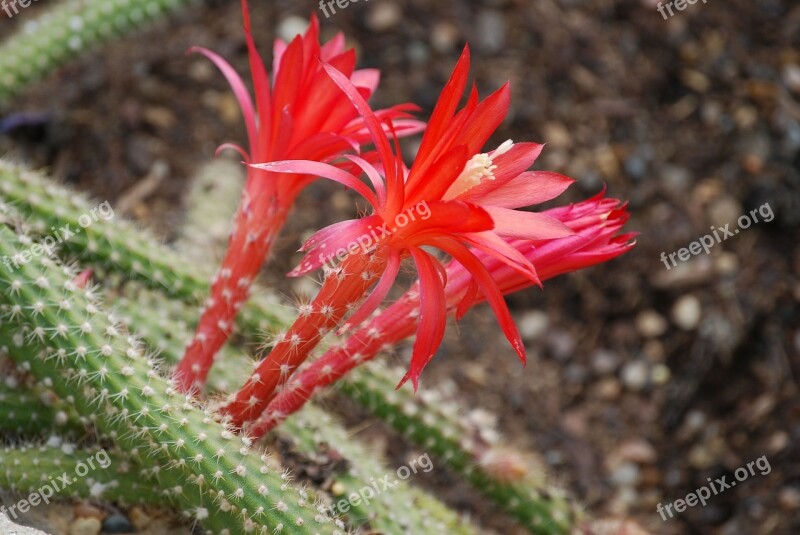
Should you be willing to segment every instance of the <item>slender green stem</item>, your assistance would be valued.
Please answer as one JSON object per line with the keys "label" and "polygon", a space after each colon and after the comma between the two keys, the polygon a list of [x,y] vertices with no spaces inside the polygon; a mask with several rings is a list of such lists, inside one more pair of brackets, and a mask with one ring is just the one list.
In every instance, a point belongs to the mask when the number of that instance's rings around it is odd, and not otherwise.
{"label": "slender green stem", "polygon": [[8,2],[9,9],[16,10],[14,16],[27,19],[19,25],[19,30],[0,43],[0,105],[32,83],[72,59],[104,42],[123,35],[199,0],[69,0],[59,2],[37,14],[26,12],[19,3]]}

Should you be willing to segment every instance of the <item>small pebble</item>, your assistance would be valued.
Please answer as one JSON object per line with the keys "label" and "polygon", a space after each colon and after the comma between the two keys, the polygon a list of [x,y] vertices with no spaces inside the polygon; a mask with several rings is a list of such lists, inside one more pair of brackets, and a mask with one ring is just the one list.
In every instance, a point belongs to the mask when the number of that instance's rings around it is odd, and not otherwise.
{"label": "small pebble", "polygon": [[611,401],[618,398],[622,390],[620,382],[615,377],[607,377],[599,381],[596,387],[596,391],[599,398]]}
{"label": "small pebble", "polygon": [[507,29],[505,19],[502,13],[494,10],[483,10],[478,15],[476,21],[476,45],[483,51],[489,53],[496,53],[503,49],[505,44]]}
{"label": "small pebble", "polygon": [[800,489],[792,487],[784,487],[779,491],[778,500],[781,508],[787,511],[795,511],[800,509]]}
{"label": "small pebble", "polygon": [[594,351],[590,357],[591,367],[598,375],[607,375],[615,372],[620,363],[620,359],[617,354],[605,349],[599,349]]}
{"label": "small pebble", "polygon": [[641,391],[647,385],[649,377],[649,370],[646,362],[640,360],[637,360],[626,363],[622,370],[621,379],[626,388],[633,391]]}
{"label": "small pebble", "polygon": [[431,34],[431,45],[438,53],[447,53],[455,49],[459,36],[458,28],[450,22],[444,21],[436,24],[433,28]]}
{"label": "small pebble", "polygon": [[619,455],[623,460],[641,464],[650,464],[656,461],[657,457],[657,453],[654,447],[647,441],[643,439],[630,439],[621,444],[618,450]]}
{"label": "small pebble", "polygon": [[651,379],[654,384],[659,385],[663,385],[667,383],[671,377],[671,371],[666,365],[662,364],[658,364],[653,367],[651,374]]}
{"label": "small pebble", "polygon": [[621,462],[612,472],[609,477],[611,484],[618,487],[634,487],[639,481],[641,477],[641,472],[638,466],[631,462]]}
{"label": "small pebble", "polygon": [[102,525],[103,532],[114,533],[130,533],[134,531],[134,528],[130,521],[124,515],[118,514],[108,515]]}
{"label": "small pebble", "polygon": [[132,525],[138,530],[140,531],[148,527],[152,523],[153,519],[142,507],[136,506],[131,509],[129,513],[129,517]]}
{"label": "small pebble", "polygon": [[99,519],[92,517],[85,517],[81,518],[77,518],[70,526],[69,531],[69,535],[98,535],[102,529],[102,525]]}
{"label": "small pebble", "polygon": [[547,345],[554,358],[560,361],[565,361],[572,357],[574,353],[576,344],[574,338],[568,331],[558,329],[551,332],[547,339]]}
{"label": "small pebble", "polygon": [[369,29],[377,32],[389,30],[397,25],[402,20],[402,11],[399,5],[390,1],[385,0],[372,5],[366,19],[366,24]]}
{"label": "small pebble", "polygon": [[526,341],[536,341],[546,333],[549,328],[549,320],[548,315],[540,311],[530,311],[523,314],[519,319],[517,323],[521,337]]}
{"label": "small pebble", "polygon": [[687,294],[678,299],[672,308],[671,315],[673,322],[679,327],[684,330],[690,331],[695,329],[699,323],[702,316],[702,307],[698,298],[691,294]]}
{"label": "small pebble", "polygon": [[800,94],[800,66],[793,64],[789,64],[784,67],[782,75],[783,81],[790,90],[796,93]]}
{"label": "small pebble", "polygon": [[668,324],[664,317],[654,310],[645,310],[637,315],[635,322],[637,330],[641,335],[647,338],[656,337],[660,336],[665,333],[668,327]]}
{"label": "small pebble", "polygon": [[84,502],[76,504],[73,508],[73,513],[76,518],[90,518],[88,517],[96,518],[102,521],[106,517],[107,513],[95,506]]}
{"label": "small pebble", "polygon": [[308,27],[308,20],[297,16],[290,16],[283,19],[278,25],[276,32],[280,39],[284,40],[286,42],[290,42],[296,36],[304,33]]}

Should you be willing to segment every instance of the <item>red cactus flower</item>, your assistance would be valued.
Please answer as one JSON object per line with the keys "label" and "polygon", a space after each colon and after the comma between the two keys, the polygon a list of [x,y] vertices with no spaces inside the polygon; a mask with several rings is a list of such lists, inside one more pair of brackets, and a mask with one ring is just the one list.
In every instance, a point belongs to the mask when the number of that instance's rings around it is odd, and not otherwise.
{"label": "red cactus flower", "polygon": [[[513,210],[521,206],[548,200],[561,193],[572,181],[554,173],[526,172],[541,151],[541,144],[506,142],[490,153],[478,153],[508,112],[509,93],[507,84],[480,103],[474,88],[463,110],[455,112],[464,90],[469,66],[469,52],[466,48],[435,108],[413,166],[407,170],[377,117],[348,78],[329,64],[324,66],[333,81],[341,88],[364,119],[376,148],[380,164],[376,166],[357,156],[346,157],[368,177],[372,190],[346,170],[325,163],[306,161],[286,161],[252,165],[263,170],[284,173],[315,174],[346,184],[361,194],[371,206],[374,213],[364,218],[337,223],[316,233],[302,247],[308,253],[292,274],[301,275],[324,265],[334,257],[343,260],[334,276],[327,276],[319,294],[309,308],[313,313],[301,315],[225,410],[237,426],[259,415],[291,373],[301,364],[326,331],[341,324],[346,312],[364,297],[378,275],[383,273],[364,303],[347,320],[347,325],[358,326],[379,306],[391,288],[404,258],[412,257],[420,277],[420,315],[411,368],[420,368],[431,359],[442,339],[446,322],[445,271],[440,261],[422,248],[428,245],[439,249],[458,261],[472,275],[476,292],[479,288],[497,315],[502,329],[523,361],[525,357],[524,347],[499,289],[476,251],[481,251],[536,284],[540,282],[533,264],[505,239],[548,240],[573,235],[573,230],[549,215]],[[335,310],[326,316],[319,312],[324,306]],[[417,375],[409,375],[416,387]]]}
{"label": "red cactus flower", "polygon": [[[412,335],[419,324],[419,282],[401,298],[349,336],[342,346],[328,350],[323,356],[301,371],[269,405],[262,416],[248,427],[248,436],[259,438],[288,416],[301,408],[313,393],[336,382],[354,368],[376,356],[382,348],[393,345]],[[631,233],[617,234],[629,217],[625,205],[614,199],[604,198],[602,194],[577,204],[547,210],[543,213],[562,222],[577,234],[561,239],[545,241],[513,239],[508,241],[535,266],[540,279],[544,281],[561,274],[589,267],[616,257],[628,251],[634,245]],[[483,294],[470,289],[474,281],[472,274],[456,261],[450,261],[446,267],[447,275],[446,298],[449,313],[460,319],[469,308],[485,299]],[[475,253],[486,266],[500,291],[507,294],[529,287],[532,283],[530,279],[484,252]],[[408,373],[420,376],[422,368],[412,368]]]}
{"label": "red cactus flower", "polygon": [[[291,159],[326,161],[348,151],[356,150],[371,137],[363,121],[320,66],[320,59],[336,66],[364,98],[369,98],[378,85],[379,72],[373,69],[355,70],[355,54],[352,49],[346,50],[341,33],[321,46],[319,42],[319,22],[313,15],[308,30],[287,44],[279,40],[275,43],[272,87],[252,36],[246,0],[242,0],[245,33],[256,100],[255,106],[243,81],[228,63],[215,53],[202,48],[191,49],[206,56],[217,66],[229,82],[243,113],[249,142],[249,152],[233,144],[225,144],[220,149],[231,148],[239,152],[247,163]],[[222,267],[214,278],[211,293],[193,339],[176,371],[176,377],[183,390],[198,389],[204,384],[215,355],[231,334],[237,311],[247,298],[252,283],[268,255],[275,237],[279,232],[298,193],[317,177],[312,174],[280,175],[249,167],[247,180]],[[407,112],[417,109],[410,105],[401,105],[376,113],[401,136],[422,131],[424,124],[408,117]]]}

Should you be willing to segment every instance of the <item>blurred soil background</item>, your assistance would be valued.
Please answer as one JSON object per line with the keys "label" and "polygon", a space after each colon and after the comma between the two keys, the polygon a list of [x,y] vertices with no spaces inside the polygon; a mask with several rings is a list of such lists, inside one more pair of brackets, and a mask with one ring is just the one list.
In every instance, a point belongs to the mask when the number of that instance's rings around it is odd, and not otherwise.
{"label": "blurred soil background", "polygon": [[[535,168],[558,171],[579,180],[557,203],[580,201],[607,186],[609,195],[630,200],[630,229],[641,233],[634,251],[605,265],[560,278],[509,298],[529,350],[529,363],[523,370],[486,307],[474,310],[448,332],[447,341],[423,378],[423,388],[451,381],[467,412],[476,407],[493,414],[510,446],[537,451],[537,462],[598,517],[631,517],[654,534],[794,534],[800,532],[800,398],[797,391],[800,368],[800,4],[786,0],[697,2],[665,22],[653,1],[360,1],[326,20],[313,1],[250,1],[256,38],[269,65],[272,39],[302,31],[304,18],[316,11],[327,37],[342,29],[359,54],[359,66],[381,68],[383,81],[373,103],[379,107],[411,100],[428,116],[466,40],[473,49],[473,76],[483,96],[510,79],[513,109],[492,143],[509,139],[548,143]],[[15,99],[11,109],[43,115],[44,121],[0,134],[0,152],[8,151],[117,207],[170,241],[181,223],[187,181],[226,140],[245,141],[237,105],[223,79],[205,59],[184,54],[191,45],[203,45],[225,56],[247,80],[248,70],[238,2],[218,0],[184,11],[170,20],[83,57]],[[308,232],[354,214],[352,198],[335,187],[316,183],[301,198],[264,277],[288,297],[302,293],[313,283],[283,279],[298,258],[295,251]],[[522,532],[441,468],[415,479],[498,534]],[[761,456],[768,458],[771,472],[754,476],[663,523],[655,504],[669,503]],[[759,223],[669,271],[659,259],[719,227],[768,202],[775,219]],[[340,400],[332,400],[354,427],[399,466],[409,451],[382,426]],[[0,18],[0,37],[48,4],[41,1],[11,20]],[[405,363],[409,347],[401,347],[393,359]],[[412,155],[415,141],[404,143]]]}

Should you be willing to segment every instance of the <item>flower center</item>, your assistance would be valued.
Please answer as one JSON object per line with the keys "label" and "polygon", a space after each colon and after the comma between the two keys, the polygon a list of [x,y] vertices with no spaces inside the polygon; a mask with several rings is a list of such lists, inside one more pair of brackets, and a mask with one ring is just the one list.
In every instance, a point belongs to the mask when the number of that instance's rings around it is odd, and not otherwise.
{"label": "flower center", "polygon": [[513,141],[509,140],[499,146],[496,150],[489,153],[483,153],[475,155],[467,162],[463,170],[450,187],[444,196],[444,200],[449,200],[459,196],[475,187],[487,181],[496,180],[493,171],[498,167],[493,162],[493,157],[496,157],[508,151],[513,145]]}

